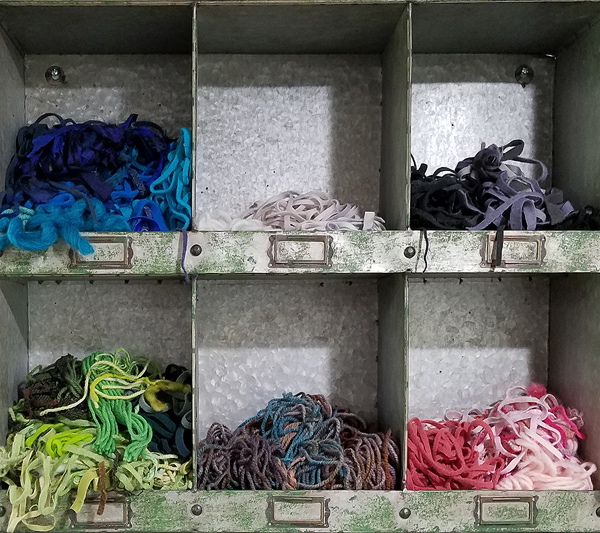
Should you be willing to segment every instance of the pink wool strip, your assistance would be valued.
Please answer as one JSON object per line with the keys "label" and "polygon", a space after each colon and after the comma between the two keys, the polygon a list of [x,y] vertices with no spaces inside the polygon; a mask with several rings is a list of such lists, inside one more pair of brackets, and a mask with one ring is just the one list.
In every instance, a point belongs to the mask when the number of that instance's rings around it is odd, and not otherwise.
{"label": "pink wool strip", "polygon": [[515,387],[508,390],[504,399],[484,412],[472,410],[466,413],[450,410],[441,422],[412,419],[408,426],[408,453],[407,486],[408,490],[447,489],[554,490],[593,490],[591,476],[596,470],[596,464],[581,461],[577,456],[578,439],[584,439],[582,416],[577,410],[563,407],[555,396],[548,394],[544,386],[533,383],[527,389]]}

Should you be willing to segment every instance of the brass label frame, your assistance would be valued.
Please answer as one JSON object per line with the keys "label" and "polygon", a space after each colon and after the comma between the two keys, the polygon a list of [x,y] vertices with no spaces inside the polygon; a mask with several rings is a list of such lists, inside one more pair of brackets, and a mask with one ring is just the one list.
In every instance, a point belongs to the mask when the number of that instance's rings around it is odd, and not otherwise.
{"label": "brass label frame", "polygon": [[490,232],[487,235],[482,252],[482,261],[481,266],[485,268],[490,268],[494,266],[498,268],[516,268],[523,267],[542,266],[546,256],[546,247],[545,249],[546,236],[539,234],[517,233],[505,232],[503,238],[504,243],[516,243],[533,244],[536,246],[535,255],[530,259],[515,260],[507,259],[503,253],[502,264],[495,264],[496,256],[496,232]]}
{"label": "brass label frame", "polygon": [[[305,268],[309,267],[318,268],[329,268],[332,266],[333,246],[333,238],[328,235],[289,235],[278,234],[269,236],[270,246],[268,252],[268,256],[270,260],[269,267],[274,268]],[[315,259],[309,259],[285,260],[280,257],[279,250],[279,245],[284,242],[319,243],[323,244],[323,258]]]}
{"label": "brass label frame", "polygon": [[[330,515],[329,500],[324,497],[306,497],[280,496],[270,495],[268,499],[267,510],[267,522],[270,527],[283,526],[288,526],[314,528],[329,528],[328,522]],[[320,517],[314,520],[278,520],[275,516],[275,507],[277,503],[298,504],[320,504]]]}
{"label": "brass label frame", "polygon": [[[537,506],[538,496],[475,496],[475,525],[479,527],[495,526],[518,527],[535,527],[537,516]],[[484,506],[489,505],[504,504],[508,505],[512,504],[525,504],[527,507],[527,518],[522,520],[512,520],[508,519],[504,520],[486,520]]]}
{"label": "brass label frame", "polygon": [[70,263],[69,268],[75,268],[84,267],[92,269],[104,270],[119,269],[131,269],[133,265],[133,259],[134,255],[133,246],[133,240],[131,236],[124,236],[118,235],[112,236],[108,235],[104,236],[91,236],[87,237],[89,241],[92,245],[97,244],[111,244],[122,245],[122,260],[119,253],[119,259],[111,260],[103,260],[87,259],[76,251],[72,249],[69,250]]}
{"label": "brass label frame", "polygon": [[[77,513],[71,510],[69,512],[69,517],[72,528],[77,528],[87,530],[105,530],[110,529],[119,530],[132,528],[133,510],[132,512],[130,498],[117,493],[110,494],[106,502],[106,506],[113,505],[122,506],[122,517],[117,520],[92,522],[81,520]],[[100,501],[100,495],[93,495],[85,499],[84,505],[92,505],[97,506]]]}

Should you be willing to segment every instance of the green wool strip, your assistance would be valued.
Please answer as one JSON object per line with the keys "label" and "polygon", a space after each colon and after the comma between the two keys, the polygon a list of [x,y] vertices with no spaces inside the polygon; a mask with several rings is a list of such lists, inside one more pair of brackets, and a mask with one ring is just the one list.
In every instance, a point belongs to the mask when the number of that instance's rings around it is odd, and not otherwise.
{"label": "green wool strip", "polygon": [[[119,350],[114,354],[99,352],[94,353],[83,360],[83,371],[86,376],[86,383],[90,382],[90,391],[88,399],[88,406],[98,430],[98,434],[94,446],[98,453],[111,456],[116,448],[115,437],[119,432],[119,425],[126,427],[130,437],[130,444],[125,448],[124,461],[129,462],[145,456],[147,446],[152,441],[152,429],[148,422],[134,412],[130,401],[123,399],[123,379],[132,382],[128,385],[132,388],[139,388],[143,391],[147,386],[146,382],[136,381],[145,371],[149,365],[146,361],[132,361],[128,353],[123,350]],[[92,386],[98,389],[99,395],[92,390]]]}

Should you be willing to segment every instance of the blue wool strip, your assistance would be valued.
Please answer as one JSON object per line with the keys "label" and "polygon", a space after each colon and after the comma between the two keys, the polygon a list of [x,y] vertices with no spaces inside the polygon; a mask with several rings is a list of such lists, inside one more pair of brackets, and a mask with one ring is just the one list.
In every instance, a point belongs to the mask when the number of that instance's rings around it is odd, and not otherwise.
{"label": "blue wool strip", "polygon": [[[98,198],[104,202],[109,200],[114,185],[107,181],[121,168],[127,166],[127,158],[121,154],[128,147],[136,147],[138,155],[138,163],[145,167],[150,166],[158,176],[167,158],[171,141],[158,126],[143,122],[137,122],[137,115],[132,115],[121,125],[108,124],[98,121],[90,121],[78,124],[70,119],[63,119],[56,115],[42,115],[35,123],[20,130],[17,140],[17,150],[7,170],[4,204],[12,204],[19,194],[36,205],[47,203],[61,189],[60,184],[66,181],[72,182],[72,188],[83,196]],[[59,123],[51,127],[42,122],[50,116],[56,117]]]}
{"label": "blue wool strip", "polygon": [[89,254],[93,252],[93,247],[81,236],[79,232],[92,231],[110,232],[119,231],[128,231],[129,227],[125,219],[121,216],[108,213],[102,202],[96,199],[91,200],[97,220],[93,220],[90,206],[86,200],[80,199],[69,206],[55,205],[49,204],[38,206],[35,211],[20,207],[20,214],[14,216],[13,210],[6,210],[0,214],[0,249],[4,249],[10,244],[20,249],[28,251],[39,251],[47,249],[60,237],[67,242],[71,248],[83,254]]}
{"label": "blue wool strip", "polygon": [[171,151],[168,156],[169,164],[157,180],[150,185],[151,199],[157,203],[166,220],[170,230],[188,229],[191,219],[191,190],[190,186],[192,171],[192,147],[190,131],[182,127],[179,142]]}
{"label": "blue wool strip", "polygon": [[[0,194],[0,250],[12,245],[27,251],[45,250],[61,237],[73,248],[85,254],[92,253],[93,248],[79,233],[83,231],[164,231],[187,229],[191,221],[191,186],[192,160],[191,137],[189,130],[183,128],[178,142],[171,141],[157,124],[137,121],[136,114],[120,125],[91,121],[80,124],[53,114],[45,114],[32,124],[21,129],[17,139],[17,150],[7,170],[5,191]],[[56,118],[59,123],[51,127],[43,122],[50,117]]]}

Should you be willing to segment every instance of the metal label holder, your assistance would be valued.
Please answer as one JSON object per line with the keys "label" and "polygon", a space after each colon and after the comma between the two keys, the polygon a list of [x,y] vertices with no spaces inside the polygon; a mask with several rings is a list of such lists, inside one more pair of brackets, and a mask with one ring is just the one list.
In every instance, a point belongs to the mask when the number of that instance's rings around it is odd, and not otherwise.
{"label": "metal label holder", "polygon": [[[500,244],[496,242],[497,237],[497,233],[488,233],[482,251],[482,262],[481,266],[485,268],[516,268],[523,267],[542,266],[544,260],[546,255],[545,243],[546,239],[544,235],[537,234],[517,233],[504,233],[501,237],[503,242]],[[507,255],[506,247],[512,243],[532,244],[535,248],[535,251],[530,258],[510,259]],[[497,259],[498,249],[504,249],[498,263]]]}
{"label": "metal label holder", "polygon": [[[119,515],[117,519],[102,521],[102,515],[98,516],[98,521],[93,521],[87,520],[81,516],[81,510],[79,514],[69,510],[69,516],[72,528],[76,528],[88,530],[101,530],[114,529],[116,530],[132,528],[132,523],[133,513],[131,507],[131,502],[129,498],[115,493],[109,495],[106,503],[106,507],[112,506]],[[89,513],[94,513],[100,501],[100,495],[96,495],[86,498],[84,506],[90,508]]]}
{"label": "metal label holder", "polygon": [[[268,499],[267,510],[267,517],[268,525],[272,527],[281,526],[287,526],[313,528],[329,528],[328,520],[330,515],[329,502],[330,500],[323,497],[306,497],[278,496],[270,495]],[[278,519],[276,516],[276,505],[281,503],[290,505],[314,504],[318,504],[320,508],[319,516],[314,519],[290,520]]]}
{"label": "metal label holder", "polygon": [[[268,252],[268,256],[270,260],[269,267],[274,268],[304,268],[311,267],[330,268],[332,264],[333,248],[333,237],[326,235],[284,235],[278,234],[269,236],[270,246]],[[323,244],[323,256],[316,259],[309,258],[305,259],[286,259],[281,257],[280,250],[280,245],[284,242],[319,243]]]}
{"label": "metal label holder", "polygon": [[87,238],[92,245],[99,244],[108,244],[117,245],[122,248],[122,256],[120,250],[117,259],[87,259],[76,251],[72,249],[69,250],[70,263],[69,268],[87,267],[93,269],[131,269],[134,254],[131,237],[118,235],[112,236],[107,235],[105,236],[91,236]]}
{"label": "metal label holder", "polygon": [[[495,526],[514,527],[533,527],[536,525],[538,496],[507,497],[481,496],[475,496],[475,525],[479,527]],[[516,512],[524,512],[525,516],[523,517],[512,518],[508,517],[504,518],[492,518],[486,517],[490,508],[503,506],[510,510],[511,504]]]}

